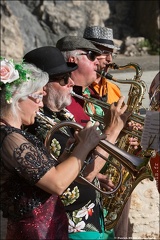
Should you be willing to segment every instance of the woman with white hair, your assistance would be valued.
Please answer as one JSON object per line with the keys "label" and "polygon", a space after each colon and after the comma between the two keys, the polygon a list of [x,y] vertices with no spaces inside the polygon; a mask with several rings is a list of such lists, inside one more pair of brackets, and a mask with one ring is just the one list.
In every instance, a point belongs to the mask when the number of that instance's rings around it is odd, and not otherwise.
{"label": "woman with white hair", "polygon": [[21,63],[17,64],[4,58],[1,58],[0,77],[0,100],[1,104],[0,119],[0,160],[1,167],[0,196],[0,208],[3,213],[3,217],[8,219],[7,228],[7,234],[6,239],[24,239],[28,240],[35,239],[68,239],[68,222],[64,207],[59,197],[72,181],[77,177],[88,154],[92,149],[96,147],[100,140],[107,137],[97,130],[97,122],[93,127],[90,121],[84,130],[77,133],[78,143],[69,157],[60,163],[53,159],[43,144],[34,136],[22,130],[21,127],[23,124],[28,125],[33,124],[37,113],[43,105],[43,97],[46,93],[44,87],[48,81],[48,74],[30,64]]}

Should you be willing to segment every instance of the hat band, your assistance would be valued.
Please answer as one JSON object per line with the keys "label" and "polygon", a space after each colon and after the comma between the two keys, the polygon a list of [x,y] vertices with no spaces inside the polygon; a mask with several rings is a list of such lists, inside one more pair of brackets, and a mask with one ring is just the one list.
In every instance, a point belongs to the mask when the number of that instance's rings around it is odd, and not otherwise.
{"label": "hat band", "polygon": [[69,73],[70,69],[69,70],[66,64],[67,63],[65,63],[63,64],[62,64],[53,68],[49,69],[47,69],[47,71],[50,76],[60,74],[62,74],[67,71],[68,71]]}
{"label": "hat band", "polygon": [[89,40],[94,41],[98,43],[102,43],[112,45],[114,46],[114,42],[112,40],[104,39],[90,38],[86,38]]}

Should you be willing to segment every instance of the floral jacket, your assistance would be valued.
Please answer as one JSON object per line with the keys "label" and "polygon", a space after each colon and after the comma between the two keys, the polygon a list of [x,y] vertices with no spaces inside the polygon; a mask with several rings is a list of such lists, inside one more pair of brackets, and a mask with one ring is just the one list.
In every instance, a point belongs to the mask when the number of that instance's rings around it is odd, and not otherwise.
{"label": "floral jacket", "polygon": [[[81,184],[74,181],[66,190],[61,197],[61,199],[65,207],[66,211],[69,221],[69,233],[92,231],[102,232],[101,222],[103,222],[103,214],[100,197],[100,193],[88,185]],[[59,112],[53,112],[44,106],[43,112],[47,119],[51,121],[55,124],[64,120],[75,121],[73,115],[66,109]],[[42,119],[37,118],[34,125],[28,128],[28,131],[35,135],[44,142],[45,136],[46,138],[47,133],[51,128],[50,124],[46,124]],[[62,134],[57,133],[53,139],[50,147],[53,155],[57,158],[63,151],[67,140],[67,134]],[[99,183],[97,179],[93,181],[98,185]],[[64,130],[67,132],[69,130]]]}

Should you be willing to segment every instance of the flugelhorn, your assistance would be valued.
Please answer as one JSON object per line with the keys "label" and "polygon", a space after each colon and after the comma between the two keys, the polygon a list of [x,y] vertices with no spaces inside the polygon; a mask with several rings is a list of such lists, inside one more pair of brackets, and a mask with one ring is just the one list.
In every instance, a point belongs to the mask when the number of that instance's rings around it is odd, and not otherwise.
{"label": "flugelhorn", "polygon": [[[88,155],[87,162],[84,163],[84,166],[78,176],[88,184],[101,193],[103,197],[103,204],[105,200],[108,203],[104,205],[108,213],[105,219],[105,223],[106,229],[110,229],[114,227],[119,218],[127,200],[131,194],[134,189],[140,181],[146,178],[150,178],[150,180],[153,180],[150,170],[148,167],[148,162],[151,156],[143,154],[141,158],[137,157],[122,150],[105,140],[101,140],[98,145],[102,148],[117,160],[117,162],[111,161],[104,156],[100,154],[98,155],[108,163],[108,168],[112,170],[107,172],[113,175],[116,171],[116,181],[114,181],[115,187],[113,191],[106,191],[103,189],[99,188],[91,182],[87,181],[83,175],[83,172],[85,165],[89,164],[90,159]],[[45,145],[53,157],[54,159],[58,161],[58,158],[54,156],[51,152],[50,146],[52,141],[55,137],[56,131],[60,131],[60,133],[65,135],[68,139],[70,136],[67,130],[68,127],[72,129],[80,131],[83,127],[77,123],[71,122],[67,122],[65,121],[60,123],[56,123],[51,121],[42,113],[37,113],[37,117],[45,124],[49,124],[49,130],[45,139]],[[94,148],[92,152],[95,156],[99,154]],[[127,174],[124,179],[124,169],[126,169]]]}
{"label": "flugelhorn", "polygon": [[[148,168],[148,163],[151,155],[147,155],[143,154],[143,158],[138,157],[128,153],[122,150],[116,146],[112,144],[106,140],[101,140],[98,145],[112,156],[117,160],[117,162],[113,162],[108,159],[104,156],[100,154],[94,148],[91,154],[98,155],[106,161],[106,163],[109,163],[108,168],[110,168],[116,172],[116,182],[114,181],[115,188],[111,191],[106,191],[98,187],[89,181],[84,177],[82,169],[79,174],[79,177],[93,188],[101,193],[103,197],[103,203],[107,200],[107,205],[104,205],[108,213],[105,219],[105,229],[109,229],[113,228],[116,224],[119,218],[127,200],[130,196],[132,192],[139,182],[146,178],[150,178],[150,180],[154,180],[151,173],[150,168]],[[45,145],[50,153],[50,148],[51,142],[55,135],[56,131],[60,131],[61,127],[63,129],[68,127],[72,129],[80,131],[84,128],[77,123],[73,122],[64,121],[53,126],[51,130],[49,131],[45,140]],[[127,173],[124,180],[123,172],[125,168]],[[83,165],[89,164],[88,162]],[[91,158],[86,158],[89,159]]]}
{"label": "flugelhorn", "polygon": [[[113,156],[124,166],[125,166],[132,175],[134,179],[138,177],[141,170],[146,164],[146,160],[144,160],[140,158],[130,154],[120,149],[111,143],[106,140],[101,140],[98,145],[99,146],[104,150]],[[77,130],[79,131],[83,129],[83,127],[77,123],[68,121],[64,121],[60,123],[58,123],[52,127],[52,128],[48,133],[45,140],[45,143],[44,143],[47,148],[49,152],[51,152],[50,148],[52,140],[53,139],[56,132],[57,131],[61,131],[61,127],[63,129],[68,127],[72,129]],[[79,177],[89,184],[91,185],[102,194],[107,196],[112,195],[116,192],[117,192],[120,187],[122,183],[121,168],[120,168],[110,161],[106,157],[102,155],[94,149],[92,153],[99,156],[114,167],[119,173],[119,179],[117,185],[113,191],[104,191],[93,184],[87,180],[83,177],[83,171],[81,171]],[[87,162],[86,165],[88,164]]]}

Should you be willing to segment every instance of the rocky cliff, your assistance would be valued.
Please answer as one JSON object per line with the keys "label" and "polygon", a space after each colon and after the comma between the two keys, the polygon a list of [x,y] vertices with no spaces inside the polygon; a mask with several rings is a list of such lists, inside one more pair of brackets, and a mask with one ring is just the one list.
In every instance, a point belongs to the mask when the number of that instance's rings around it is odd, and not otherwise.
{"label": "rocky cliff", "polygon": [[[137,42],[137,37],[141,37],[143,39],[147,39],[154,44],[158,46],[159,42],[158,40],[159,36],[159,9],[158,0],[150,1],[115,1],[111,0],[101,1],[79,1],[75,0],[57,1],[50,1],[36,0],[32,1],[20,0],[19,1],[1,0],[1,55],[18,59],[22,57],[27,52],[34,48],[47,45],[54,45],[58,39],[66,35],[82,35],[85,27],[88,25],[99,25],[113,28],[115,41],[121,48],[122,53],[124,53],[127,44],[131,44],[135,46]],[[133,38],[135,41],[127,41]]]}

